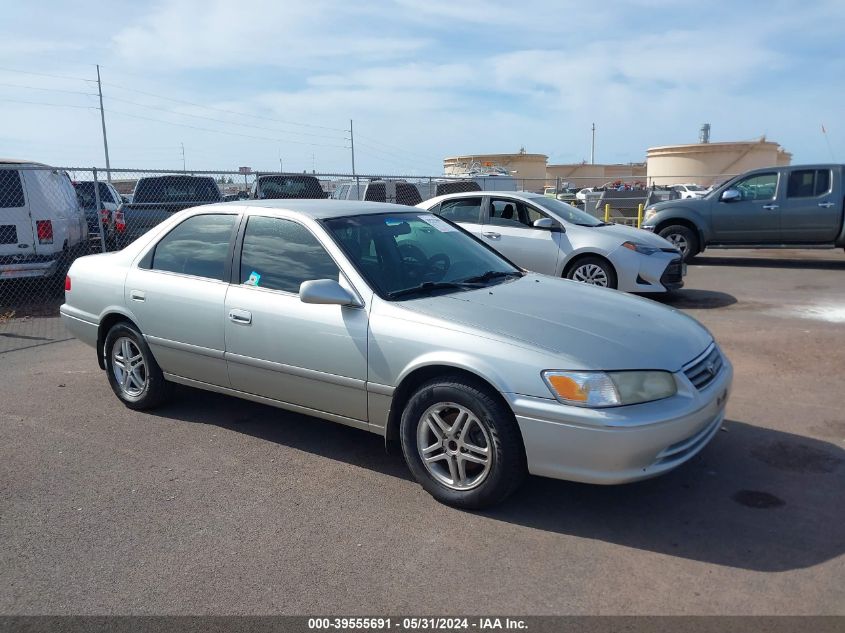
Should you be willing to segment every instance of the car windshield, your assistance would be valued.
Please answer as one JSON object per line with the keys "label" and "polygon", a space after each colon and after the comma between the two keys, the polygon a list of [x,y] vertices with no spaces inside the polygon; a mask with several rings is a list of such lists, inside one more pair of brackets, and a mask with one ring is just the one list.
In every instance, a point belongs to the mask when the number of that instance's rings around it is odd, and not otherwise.
{"label": "car windshield", "polygon": [[583,226],[600,226],[605,223],[573,206],[561,201],[552,198],[542,197],[532,197],[531,200],[539,206],[551,212],[563,220],[570,223]]}
{"label": "car windshield", "polygon": [[458,292],[505,281],[523,275],[521,271],[490,249],[453,224],[435,215],[424,212],[403,213],[399,212],[326,219],[323,223],[370,284],[383,297],[389,299],[412,298],[433,292]]}

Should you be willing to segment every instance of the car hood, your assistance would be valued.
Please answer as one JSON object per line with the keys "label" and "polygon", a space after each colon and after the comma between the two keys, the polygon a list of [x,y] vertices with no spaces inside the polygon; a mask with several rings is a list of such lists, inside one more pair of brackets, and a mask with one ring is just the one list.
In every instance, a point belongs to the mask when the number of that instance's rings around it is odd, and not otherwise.
{"label": "car hood", "polygon": [[695,198],[676,199],[656,203],[647,207],[650,209],[655,209],[659,211],[668,208],[686,208],[700,212],[707,206],[709,201],[703,197],[697,197]]}
{"label": "car hood", "polygon": [[522,278],[477,290],[425,298],[401,303],[404,309],[442,321],[444,328],[457,326],[482,336],[528,346],[558,356],[548,368],[614,370],[637,369],[654,369],[676,371],[702,353],[712,341],[710,333],[693,318],[653,301],[602,288],[542,275],[528,274]]}
{"label": "car hood", "polygon": [[591,229],[599,232],[603,235],[611,235],[619,238],[620,242],[629,241],[637,242],[660,249],[674,248],[670,242],[662,237],[654,233],[633,227],[621,224],[600,225]]}

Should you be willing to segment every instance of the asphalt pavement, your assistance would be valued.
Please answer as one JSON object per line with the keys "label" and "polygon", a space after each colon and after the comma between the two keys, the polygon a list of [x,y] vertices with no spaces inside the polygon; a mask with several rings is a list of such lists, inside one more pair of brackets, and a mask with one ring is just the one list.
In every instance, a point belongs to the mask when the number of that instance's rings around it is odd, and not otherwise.
{"label": "asphalt pavement", "polygon": [[845,614],[845,381],[845,255],[840,251],[712,251],[690,265],[686,288],[660,301],[691,313],[712,331],[735,366],[735,383],[724,428],[700,455],[667,476],[626,486],[602,487],[532,478],[505,505],[477,514],[448,508],[432,500],[411,478],[400,456],[386,455],[381,438],[362,431],[215,394],[180,388],[172,403],[150,414],[129,411],[114,398],[90,348],[54,332],[45,342],[0,353],[0,614]]}

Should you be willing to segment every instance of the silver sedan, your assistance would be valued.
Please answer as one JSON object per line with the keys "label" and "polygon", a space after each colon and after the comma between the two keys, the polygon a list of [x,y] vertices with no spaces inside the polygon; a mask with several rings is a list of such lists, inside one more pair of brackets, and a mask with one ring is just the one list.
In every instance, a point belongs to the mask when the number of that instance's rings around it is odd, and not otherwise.
{"label": "silver sedan", "polygon": [[69,271],[61,314],[70,332],[92,346],[115,394],[128,408],[147,409],[164,403],[174,382],[244,398],[342,423],[384,436],[388,445],[400,445],[414,478],[437,499],[459,507],[478,508],[498,502],[514,490],[527,473],[591,483],[614,484],[655,476],[678,466],[701,450],[721,426],[733,369],[707,330],[688,316],[644,299],[523,271],[453,223],[416,208],[362,202],[285,200],[211,205],[179,212],[120,252],[78,258]]}

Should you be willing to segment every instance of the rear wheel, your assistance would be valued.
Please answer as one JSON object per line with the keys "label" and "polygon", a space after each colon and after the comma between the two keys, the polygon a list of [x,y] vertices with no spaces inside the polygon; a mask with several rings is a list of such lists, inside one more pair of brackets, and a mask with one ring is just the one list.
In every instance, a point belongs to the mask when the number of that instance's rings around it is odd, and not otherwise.
{"label": "rear wheel", "polygon": [[119,399],[129,408],[138,410],[149,409],[161,404],[169,394],[169,386],[143,337],[135,327],[125,321],[112,326],[106,337],[104,346],[106,370],[110,386]]}
{"label": "rear wheel", "polygon": [[667,240],[680,250],[684,261],[688,261],[698,254],[700,248],[698,236],[695,231],[684,225],[672,225],[666,227],[659,232],[660,236]]}
{"label": "rear wheel", "polygon": [[402,415],[400,432],[403,454],[412,474],[425,490],[438,500],[452,506],[469,509],[480,509],[500,502],[519,486],[527,472],[521,436],[511,410],[484,385],[460,376],[449,376],[424,383],[410,399]]}
{"label": "rear wheel", "polygon": [[589,256],[576,260],[567,270],[565,276],[570,279],[591,285],[616,289],[617,285],[617,280],[615,272],[611,264],[602,258],[594,256]]}

